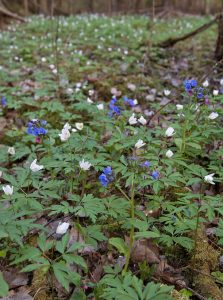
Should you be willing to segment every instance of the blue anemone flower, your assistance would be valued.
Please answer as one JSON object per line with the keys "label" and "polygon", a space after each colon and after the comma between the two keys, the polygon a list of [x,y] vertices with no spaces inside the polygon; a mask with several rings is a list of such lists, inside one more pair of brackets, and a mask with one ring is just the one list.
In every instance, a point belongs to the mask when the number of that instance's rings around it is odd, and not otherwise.
{"label": "blue anemone flower", "polygon": [[112,175],[112,168],[109,166],[108,166],[103,169],[103,173],[106,175]]}
{"label": "blue anemone flower", "polygon": [[5,107],[7,104],[6,98],[3,96],[1,100],[1,103],[2,107]]}
{"label": "blue anemone flower", "polygon": [[157,180],[159,177],[159,172],[157,171],[153,171],[151,175],[154,180]]}
{"label": "blue anemone flower", "polygon": [[108,183],[109,183],[109,179],[107,177],[103,172],[99,177],[100,183],[103,185],[101,186],[107,187]]}

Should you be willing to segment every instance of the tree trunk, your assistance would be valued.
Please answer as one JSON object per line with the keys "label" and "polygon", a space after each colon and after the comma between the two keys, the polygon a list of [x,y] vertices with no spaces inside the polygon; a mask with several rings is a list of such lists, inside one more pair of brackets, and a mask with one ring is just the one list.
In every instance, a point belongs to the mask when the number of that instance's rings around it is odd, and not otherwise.
{"label": "tree trunk", "polygon": [[218,60],[218,61],[223,59],[223,16],[222,13],[219,17],[218,24],[218,36],[216,44],[215,55],[216,60]]}

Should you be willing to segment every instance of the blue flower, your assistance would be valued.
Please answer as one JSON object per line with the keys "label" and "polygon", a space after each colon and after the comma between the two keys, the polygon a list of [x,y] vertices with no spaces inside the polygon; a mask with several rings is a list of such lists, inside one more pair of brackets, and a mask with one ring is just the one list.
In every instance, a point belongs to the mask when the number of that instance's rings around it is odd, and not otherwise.
{"label": "blue flower", "polygon": [[108,178],[107,177],[103,172],[99,177],[100,183],[103,185],[101,186],[107,187],[107,186],[109,182]]}
{"label": "blue flower", "polygon": [[110,111],[109,112],[109,116],[112,117],[114,116],[112,115],[120,115],[121,113],[121,108],[115,105],[117,101],[116,97],[112,97],[114,98],[110,101],[109,106]]}
{"label": "blue flower", "polygon": [[38,120],[34,120],[36,121],[32,121],[28,122],[26,133],[27,131],[27,135],[28,134],[36,136],[36,137],[40,135],[44,135],[48,132],[44,127],[40,127],[40,123],[43,126],[44,126],[48,123],[44,120],[40,121]]}
{"label": "blue flower", "polygon": [[5,107],[7,104],[6,98],[3,96],[1,100],[1,103],[2,107]]}
{"label": "blue flower", "polygon": [[142,167],[147,167],[148,169],[151,165],[152,164],[148,161],[146,161],[141,164]]}
{"label": "blue flower", "polygon": [[127,98],[129,97],[124,96],[123,100],[124,98],[124,103],[132,107],[136,106],[135,101],[132,99]]}
{"label": "blue flower", "polygon": [[108,166],[103,169],[103,173],[106,175],[112,175],[112,168],[109,166]]}
{"label": "blue flower", "polygon": [[157,171],[153,171],[151,175],[154,180],[157,180],[159,177],[159,172]]}
{"label": "blue flower", "polygon": [[185,80],[184,83],[185,90],[188,92],[193,88],[197,86],[197,81],[194,79],[190,80]]}
{"label": "blue flower", "polygon": [[99,176],[99,179],[102,185],[102,186],[107,187],[107,186],[110,182],[114,180],[114,176],[113,178],[112,173],[113,172],[111,167],[109,166],[108,166],[103,169],[103,173]]}

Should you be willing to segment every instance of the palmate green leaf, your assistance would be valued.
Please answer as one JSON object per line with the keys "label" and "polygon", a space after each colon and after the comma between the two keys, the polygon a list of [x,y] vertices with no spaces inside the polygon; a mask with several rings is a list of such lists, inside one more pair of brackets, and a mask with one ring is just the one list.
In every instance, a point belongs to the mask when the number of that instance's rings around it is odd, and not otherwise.
{"label": "palmate green leaf", "polygon": [[88,268],[86,263],[85,261],[81,256],[72,254],[63,254],[63,258],[67,263],[71,264],[75,264],[81,266],[84,270],[86,273]]}
{"label": "palmate green leaf", "polygon": [[30,260],[35,258],[39,256],[41,256],[41,252],[39,251],[40,250],[34,247],[27,246],[23,248],[21,252],[22,255],[16,259],[11,263],[13,265],[23,262],[27,260]]}
{"label": "palmate green leaf", "polygon": [[46,264],[41,264],[37,263],[33,264],[30,264],[23,268],[22,269],[20,272],[31,272],[41,268],[46,268],[43,270],[48,270],[50,267],[50,265],[48,261],[46,259]]}
{"label": "palmate green leaf", "polygon": [[4,279],[2,272],[0,272],[0,296],[3,297],[7,296],[9,291],[9,287],[7,283]]}
{"label": "palmate green leaf", "polygon": [[56,250],[62,254],[64,253],[69,240],[69,233],[66,233],[62,238],[60,241],[57,241],[56,246]]}
{"label": "palmate green leaf", "polygon": [[128,247],[123,239],[116,237],[118,238],[110,238],[109,240],[109,244],[110,244],[116,248],[120,254],[124,254],[126,256],[128,252]]}
{"label": "palmate green leaf", "polygon": [[159,238],[161,234],[157,232],[147,231],[143,231],[145,232],[137,232],[135,233],[135,237],[136,239],[147,238]]}

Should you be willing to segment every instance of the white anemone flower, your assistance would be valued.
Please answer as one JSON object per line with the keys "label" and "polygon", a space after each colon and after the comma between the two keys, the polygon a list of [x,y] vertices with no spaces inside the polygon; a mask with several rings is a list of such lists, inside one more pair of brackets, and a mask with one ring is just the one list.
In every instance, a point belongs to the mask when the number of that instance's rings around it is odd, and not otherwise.
{"label": "white anemone flower", "polygon": [[177,111],[178,110],[183,110],[183,105],[179,104],[176,104]]}
{"label": "white anemone flower", "polygon": [[143,125],[146,125],[147,123],[147,121],[142,115],[138,120],[139,123]]}
{"label": "white anemone flower", "polygon": [[139,148],[143,147],[146,143],[143,142],[143,140],[139,139],[135,145],[135,148],[139,149]]}
{"label": "white anemone flower", "polygon": [[34,172],[40,171],[40,170],[44,168],[44,166],[42,165],[38,165],[37,163],[37,159],[34,159],[30,166],[30,170]]}
{"label": "white anemone flower", "polygon": [[213,95],[216,96],[219,94],[219,90],[213,90]]}
{"label": "white anemone flower", "polygon": [[70,225],[69,223],[65,222],[62,223],[60,222],[56,230],[56,234],[58,234],[62,235],[66,233]]}
{"label": "white anemone flower", "polygon": [[84,124],[82,123],[75,123],[75,127],[79,130],[82,130],[84,126]]}
{"label": "white anemone flower", "polygon": [[171,158],[174,154],[171,150],[168,150],[165,155],[166,155],[167,158]]}
{"label": "white anemone flower", "polygon": [[217,112],[212,112],[208,117],[208,119],[213,120],[217,118],[219,116]]}
{"label": "white anemone flower", "polygon": [[137,123],[137,117],[136,119],[134,112],[129,119],[128,121],[130,125],[138,124]]}
{"label": "white anemone flower", "polygon": [[209,174],[204,177],[204,181],[213,185],[215,185],[214,181],[212,180],[214,180],[213,177],[215,174],[216,173],[211,173],[213,174]]}
{"label": "white anemone flower", "polygon": [[102,103],[97,105],[98,110],[103,110],[104,108],[104,104]]}
{"label": "white anemone flower", "polygon": [[10,197],[13,193],[13,186],[7,185],[5,186],[2,187],[2,188],[4,192],[6,195],[10,195]]}
{"label": "white anemone flower", "polygon": [[8,147],[7,153],[11,155],[15,155],[15,148],[13,147]]}
{"label": "white anemone flower", "polygon": [[70,137],[70,133],[68,129],[65,129],[63,128],[60,134],[58,134],[60,137],[61,141],[67,141]]}
{"label": "white anemone flower", "polygon": [[168,137],[170,137],[174,135],[174,130],[175,132],[174,128],[170,127],[166,129],[168,130],[165,131],[165,135]]}
{"label": "white anemone flower", "polygon": [[163,92],[165,96],[169,96],[171,92],[170,90],[166,89],[165,88]]}
{"label": "white anemone flower", "polygon": [[203,87],[208,87],[209,85],[208,79],[207,81],[206,79],[203,83]]}
{"label": "white anemone flower", "polygon": [[89,170],[92,164],[90,162],[86,161],[83,159],[81,159],[83,160],[79,162],[79,164],[80,168],[84,170],[85,171]]}

